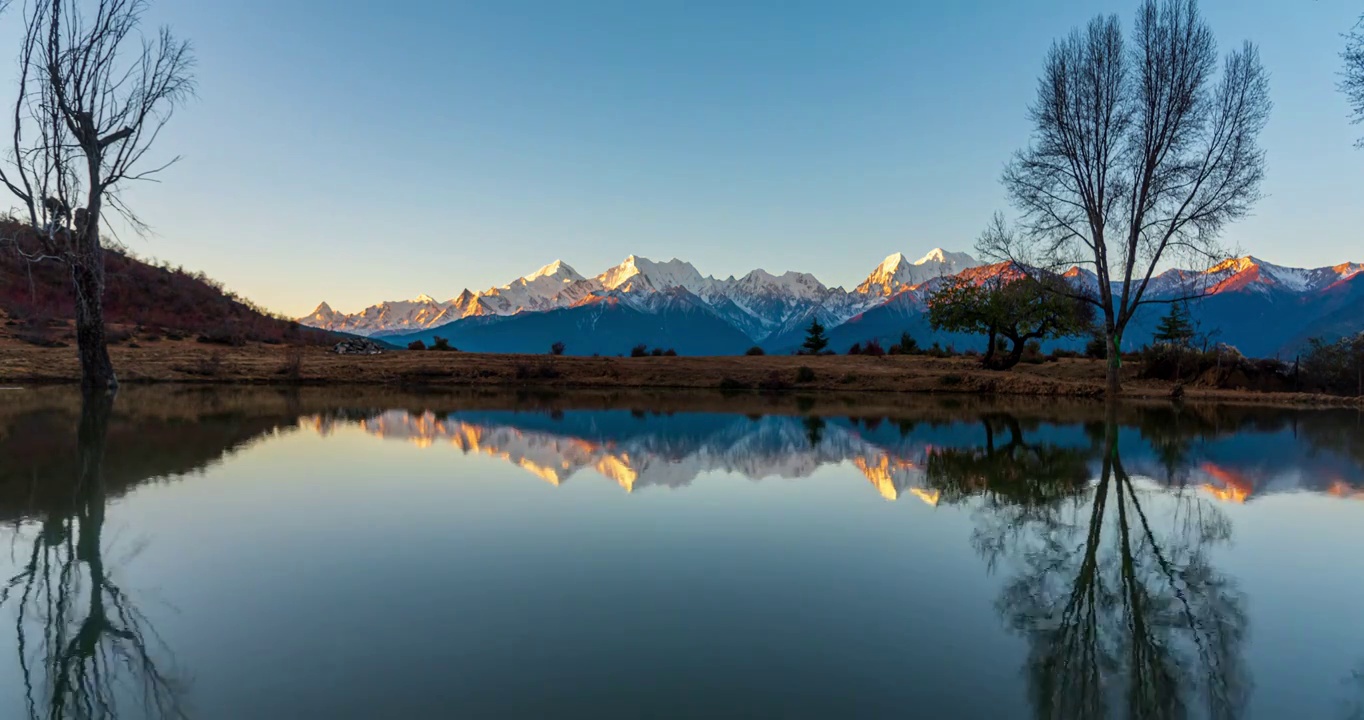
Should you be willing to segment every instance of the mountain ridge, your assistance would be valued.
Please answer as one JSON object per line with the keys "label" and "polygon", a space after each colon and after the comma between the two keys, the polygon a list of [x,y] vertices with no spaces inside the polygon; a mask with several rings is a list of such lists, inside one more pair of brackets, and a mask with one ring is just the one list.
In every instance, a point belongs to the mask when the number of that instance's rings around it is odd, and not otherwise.
{"label": "mountain ridge", "polygon": [[[738,278],[732,275],[724,279],[701,274],[692,264],[677,258],[661,262],[631,254],[620,263],[591,278],[584,277],[560,259],[504,285],[477,292],[466,289],[446,302],[424,294],[412,299],[383,301],[351,314],[337,312],[324,300],[313,312],[297,319],[304,325],[365,335],[380,336],[417,332],[476,315],[513,315],[523,312],[568,308],[612,294],[629,304],[639,304],[645,296],[679,286],[714,305],[724,298],[754,316],[752,339],[761,340],[753,334],[766,335],[806,304],[832,305],[832,315],[849,317],[875,302],[860,291],[827,286],[810,273],[788,271],[776,275],[759,267]],[[900,252],[890,256],[860,286],[874,284],[880,294],[887,295],[935,276],[954,273],[981,264],[968,254],[934,249],[912,264]],[[882,273],[890,259],[898,257],[897,266]]]}
{"label": "mountain ridge", "polygon": [[[912,263],[903,252],[888,256],[851,290],[824,285],[814,274],[790,271],[777,275],[762,269],[718,280],[677,257],[662,262],[635,255],[593,277],[584,276],[560,259],[509,283],[480,292],[466,290],[444,303],[424,294],[410,300],[383,302],[347,316],[324,302],[298,322],[314,327],[390,339],[395,342],[429,340],[439,334],[463,349],[502,352],[541,352],[552,343],[563,339],[574,354],[622,354],[639,342],[677,348],[682,354],[738,354],[755,344],[773,353],[797,349],[806,327],[815,319],[829,329],[833,349],[873,339],[891,343],[907,330],[924,344],[974,343],[972,337],[934,332],[927,323],[927,300],[940,288],[955,278],[975,282],[1019,269],[1006,263],[986,265],[967,254],[935,248]],[[1208,297],[1193,303],[1195,320],[1206,330],[1230,329],[1217,339],[1256,356],[1290,353],[1307,341],[1302,331],[1314,328],[1327,335],[1361,329],[1351,318],[1364,318],[1364,263],[1350,262],[1316,268],[1290,268],[1247,255],[1221,262],[1205,271],[1168,269],[1149,278],[1146,295],[1153,299],[1203,294]],[[1146,309],[1135,321],[1123,344],[1130,350],[1149,340],[1160,313]],[[1078,286],[1097,292],[1098,280],[1092,271],[1075,266],[1063,276]],[[1052,346],[1077,346],[1084,341],[1062,340]],[[534,318],[553,311],[553,322]]]}

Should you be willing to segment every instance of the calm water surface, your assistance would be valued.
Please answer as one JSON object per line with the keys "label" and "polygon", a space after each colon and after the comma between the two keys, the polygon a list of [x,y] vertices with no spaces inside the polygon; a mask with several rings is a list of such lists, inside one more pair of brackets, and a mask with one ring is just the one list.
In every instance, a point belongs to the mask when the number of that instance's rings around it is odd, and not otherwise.
{"label": "calm water surface", "polygon": [[1138,717],[1364,718],[1364,421],[1357,412],[1198,407],[1123,407],[1025,402],[801,398],[441,395],[127,388],[112,406],[83,406],[68,390],[33,389],[0,396],[0,717],[372,718],[853,717],[1013,718]]}

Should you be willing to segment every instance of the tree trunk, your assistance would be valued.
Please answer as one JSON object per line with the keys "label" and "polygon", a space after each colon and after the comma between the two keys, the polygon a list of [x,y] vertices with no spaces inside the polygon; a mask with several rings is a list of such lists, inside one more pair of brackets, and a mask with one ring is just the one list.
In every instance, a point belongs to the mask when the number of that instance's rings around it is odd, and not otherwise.
{"label": "tree trunk", "polygon": [[1107,398],[1114,399],[1119,397],[1122,391],[1120,374],[1121,368],[1120,336],[1116,332],[1110,331],[1107,335],[1107,347],[1106,392]]}
{"label": "tree trunk", "polygon": [[982,365],[987,368],[993,368],[994,360],[996,354],[997,330],[995,326],[991,325],[988,329],[987,340],[987,348],[982,359]]}
{"label": "tree trunk", "polygon": [[1009,370],[1016,366],[1021,361],[1021,357],[1025,348],[1025,341],[1010,337],[1011,348],[1008,354],[1001,358],[995,360],[991,369],[1003,371]]}
{"label": "tree trunk", "polygon": [[108,394],[117,391],[118,383],[107,349],[103,311],[103,295],[105,283],[105,269],[99,233],[99,208],[97,203],[92,203],[93,207],[87,212],[84,226],[76,228],[75,252],[71,264],[71,273],[75,295],[76,317],[76,334],[81,371],[82,392],[86,394]]}

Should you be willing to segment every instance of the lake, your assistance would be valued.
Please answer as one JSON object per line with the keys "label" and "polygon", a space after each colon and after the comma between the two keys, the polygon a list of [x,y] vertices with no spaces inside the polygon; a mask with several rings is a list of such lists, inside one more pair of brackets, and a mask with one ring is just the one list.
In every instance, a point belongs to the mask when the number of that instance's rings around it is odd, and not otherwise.
{"label": "lake", "polygon": [[1364,718],[1364,564],[1353,558],[1364,545],[1364,418],[1355,410],[1283,410],[1232,406],[1104,405],[1034,399],[577,392],[427,394],[386,390],[127,387],[114,402],[85,404],[67,388],[36,388],[0,394],[0,576],[0,717],[381,718],[888,717],[965,718],[1183,717]]}

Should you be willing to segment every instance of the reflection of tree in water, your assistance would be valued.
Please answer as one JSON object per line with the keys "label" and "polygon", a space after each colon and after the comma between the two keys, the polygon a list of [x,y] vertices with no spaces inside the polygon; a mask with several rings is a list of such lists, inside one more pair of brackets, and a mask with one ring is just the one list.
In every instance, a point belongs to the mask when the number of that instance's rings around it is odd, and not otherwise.
{"label": "reflection of tree in water", "polygon": [[[1019,570],[1005,585],[996,605],[1009,628],[1029,639],[1028,681],[1035,714],[1046,718],[1131,717],[1136,718],[1239,717],[1250,683],[1240,655],[1247,624],[1243,594],[1210,564],[1209,551],[1230,538],[1231,526],[1225,515],[1195,494],[1142,489],[1126,473],[1118,449],[1116,422],[1109,422],[1093,450],[1067,450],[1023,443],[1016,423],[995,419],[1011,429],[1010,441],[997,450],[989,434],[984,450],[935,452],[928,465],[929,482],[960,498],[982,493],[974,544],[991,568],[1006,558]],[[1083,482],[1084,458],[1097,452],[1101,470],[1096,483]],[[1173,506],[1156,515],[1153,499]]]}
{"label": "reflection of tree in water", "polygon": [[0,605],[12,604],[16,610],[17,647],[30,718],[111,718],[120,715],[119,698],[132,693],[142,705],[132,716],[183,717],[178,701],[179,688],[159,667],[153,655],[165,650],[144,616],[117,583],[105,563],[103,541],[106,499],[103,464],[112,403],[112,398],[87,398],[82,407],[78,436],[77,469],[65,507],[49,509],[20,569],[0,590]]}
{"label": "reflection of tree in water", "polygon": [[939,493],[940,503],[956,503],[979,497],[981,501],[976,512],[977,528],[973,535],[973,543],[992,568],[1007,545],[1018,540],[1017,535],[1034,523],[1046,521],[1062,498],[1085,492],[1089,479],[1086,455],[1083,451],[1051,444],[1025,442],[1023,426],[1016,418],[1003,414],[991,414],[981,418],[985,439],[983,447],[938,448],[929,453],[926,464],[927,483]]}
{"label": "reflection of tree in water", "polygon": [[1341,716],[1347,720],[1364,720],[1364,661],[1361,661],[1349,674],[1342,683],[1346,690],[1345,698],[1342,703],[1342,711]]}
{"label": "reflection of tree in water", "polygon": [[822,417],[812,415],[805,418],[802,422],[805,428],[807,439],[811,447],[818,447],[823,440],[823,436],[826,426],[826,422]]}

